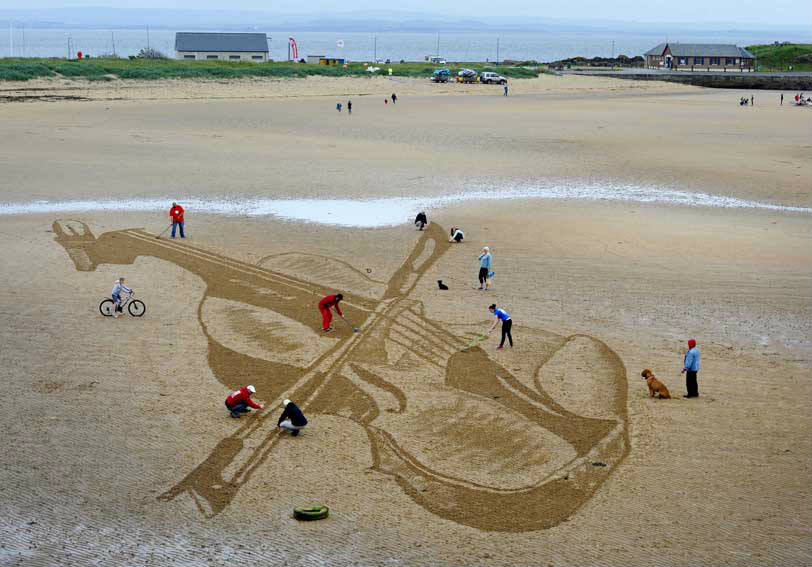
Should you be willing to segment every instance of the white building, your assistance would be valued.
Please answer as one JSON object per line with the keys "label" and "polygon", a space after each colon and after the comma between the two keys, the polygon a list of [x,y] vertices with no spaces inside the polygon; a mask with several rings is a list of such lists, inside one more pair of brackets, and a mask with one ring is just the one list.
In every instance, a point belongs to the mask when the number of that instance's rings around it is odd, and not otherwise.
{"label": "white building", "polygon": [[215,33],[193,32],[176,32],[175,50],[178,59],[189,60],[215,60],[264,62],[269,60],[269,52],[266,34],[262,33]]}

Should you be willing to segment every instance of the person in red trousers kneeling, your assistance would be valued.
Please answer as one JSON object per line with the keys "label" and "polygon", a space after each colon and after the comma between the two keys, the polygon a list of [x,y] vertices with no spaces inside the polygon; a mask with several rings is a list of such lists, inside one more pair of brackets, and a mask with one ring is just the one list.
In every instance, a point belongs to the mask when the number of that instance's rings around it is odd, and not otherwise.
{"label": "person in red trousers kneeling", "polygon": [[318,305],[319,310],[322,316],[322,328],[324,332],[328,332],[332,330],[331,324],[332,318],[331,308],[334,307],[339,316],[343,317],[343,313],[339,304],[343,297],[341,293],[336,294],[331,294],[326,296],[321,299]]}

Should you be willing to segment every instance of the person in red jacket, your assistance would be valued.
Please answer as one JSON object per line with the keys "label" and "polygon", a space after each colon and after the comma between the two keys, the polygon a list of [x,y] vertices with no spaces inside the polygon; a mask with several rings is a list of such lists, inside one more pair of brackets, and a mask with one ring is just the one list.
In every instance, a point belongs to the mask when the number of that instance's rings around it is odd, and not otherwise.
{"label": "person in red jacket", "polygon": [[229,410],[231,418],[240,418],[240,414],[250,412],[249,408],[259,409],[263,409],[262,405],[255,402],[251,399],[251,395],[257,392],[252,384],[233,392],[225,399],[225,407]]}
{"label": "person in red jacket", "polygon": [[331,294],[326,296],[321,299],[318,305],[319,310],[322,316],[323,326],[323,331],[328,332],[332,330],[331,324],[332,318],[331,308],[334,307],[339,316],[343,317],[343,313],[340,307],[339,303],[343,298],[343,294],[340,293],[336,294]]}
{"label": "person in red jacket", "polygon": [[184,209],[174,201],[168,215],[172,218],[172,226],[171,237],[175,239],[176,233],[176,229],[179,228],[180,236],[181,238],[185,238],[184,231]]}

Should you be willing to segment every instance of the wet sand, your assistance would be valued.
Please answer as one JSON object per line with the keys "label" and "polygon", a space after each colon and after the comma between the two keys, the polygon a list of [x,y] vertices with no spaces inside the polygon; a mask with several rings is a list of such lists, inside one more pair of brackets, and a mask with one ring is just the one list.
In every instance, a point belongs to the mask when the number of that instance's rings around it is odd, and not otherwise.
{"label": "wet sand", "polygon": [[[424,82],[355,79],[278,82],[218,83],[149,84],[151,97],[138,99],[138,86],[122,85],[121,100],[105,100],[118,92],[108,85],[88,85],[90,101],[1,105],[0,110],[6,135],[2,141],[5,201],[123,196],[222,196],[347,197],[433,195],[464,191],[471,182],[499,188],[514,182],[558,179],[654,185],[791,205],[809,206],[808,181],[811,177],[809,109],[786,106],[771,105],[765,92],[763,107],[739,108],[737,91],[714,91],[678,85],[584,77],[544,76],[536,80],[516,81],[510,97],[503,97],[497,85],[431,85]],[[335,103],[355,95],[354,115],[335,112]],[[397,105],[384,105],[383,99],[394,91],[402,92]],[[190,90],[206,98],[179,98]]]}
{"label": "wet sand", "polygon": [[[259,560],[271,564],[525,565],[594,564],[619,565],[810,565],[812,438],[810,399],[812,226],[807,212],[537,198],[454,202],[428,213],[440,227],[463,226],[465,244],[430,243],[410,225],[356,228],[247,215],[188,212],[189,241],[165,243],[150,236],[165,228],[165,211],[81,211],[2,215],[2,365],[0,423],[9,441],[0,462],[2,562],[12,565],[88,564],[157,565]],[[544,78],[514,84],[509,98],[409,83],[396,107],[382,105],[391,82],[358,80],[166,88],[168,92],[115,100],[100,86],[91,101],[0,105],[8,134],[2,141],[5,203],[188,196],[202,199],[435,197],[485,186],[492,190],[553,179],[568,184],[636,185],[800,207],[810,207],[809,117],[805,109],[734,106],[738,93],[584,78]],[[257,398],[274,406],[289,390],[298,393],[312,422],[300,438],[274,436],[275,410],[237,423],[227,418],[221,402],[235,383],[261,383]],[[318,314],[304,298],[338,288],[353,295],[347,316],[363,322],[359,336],[339,327],[331,340],[318,335]],[[96,306],[119,275],[125,275],[149,308],[145,317],[113,321],[99,316]],[[471,352],[461,348],[487,326],[490,301],[513,315],[516,349],[496,352],[494,334]],[[699,400],[682,400],[681,356],[688,337],[696,337],[703,354]],[[308,387],[301,367],[334,347],[353,353]],[[514,510],[500,494],[544,482],[563,487]],[[476,255],[485,244],[494,251],[496,276],[487,294],[476,289]],[[312,502],[331,506],[330,519],[303,525],[290,518],[291,507]],[[652,401],[639,374],[650,367],[676,399]],[[369,94],[354,100],[353,116],[334,112],[335,98],[348,92]],[[59,217],[82,221],[94,236],[82,238],[79,222],[52,224]],[[600,437],[602,423],[620,432]],[[526,400],[547,411],[532,414]]]}

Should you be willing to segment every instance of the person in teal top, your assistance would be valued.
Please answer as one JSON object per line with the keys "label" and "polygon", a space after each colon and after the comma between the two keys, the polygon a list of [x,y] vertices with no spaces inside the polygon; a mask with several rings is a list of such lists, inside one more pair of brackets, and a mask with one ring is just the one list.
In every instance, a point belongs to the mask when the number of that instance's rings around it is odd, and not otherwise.
{"label": "person in teal top", "polygon": [[479,290],[487,290],[489,287],[489,272],[491,272],[492,264],[492,256],[487,246],[482,248],[482,253],[479,257],[480,268],[478,276],[480,285]]}
{"label": "person in teal top", "polygon": [[496,308],[496,304],[491,304],[489,307],[490,312],[495,316],[494,322],[488,332],[489,335],[496,327],[501,320],[502,325],[501,332],[501,341],[497,349],[503,349],[505,340],[507,336],[511,348],[513,348],[513,341],[511,332],[512,324],[512,318],[505,310]]}

